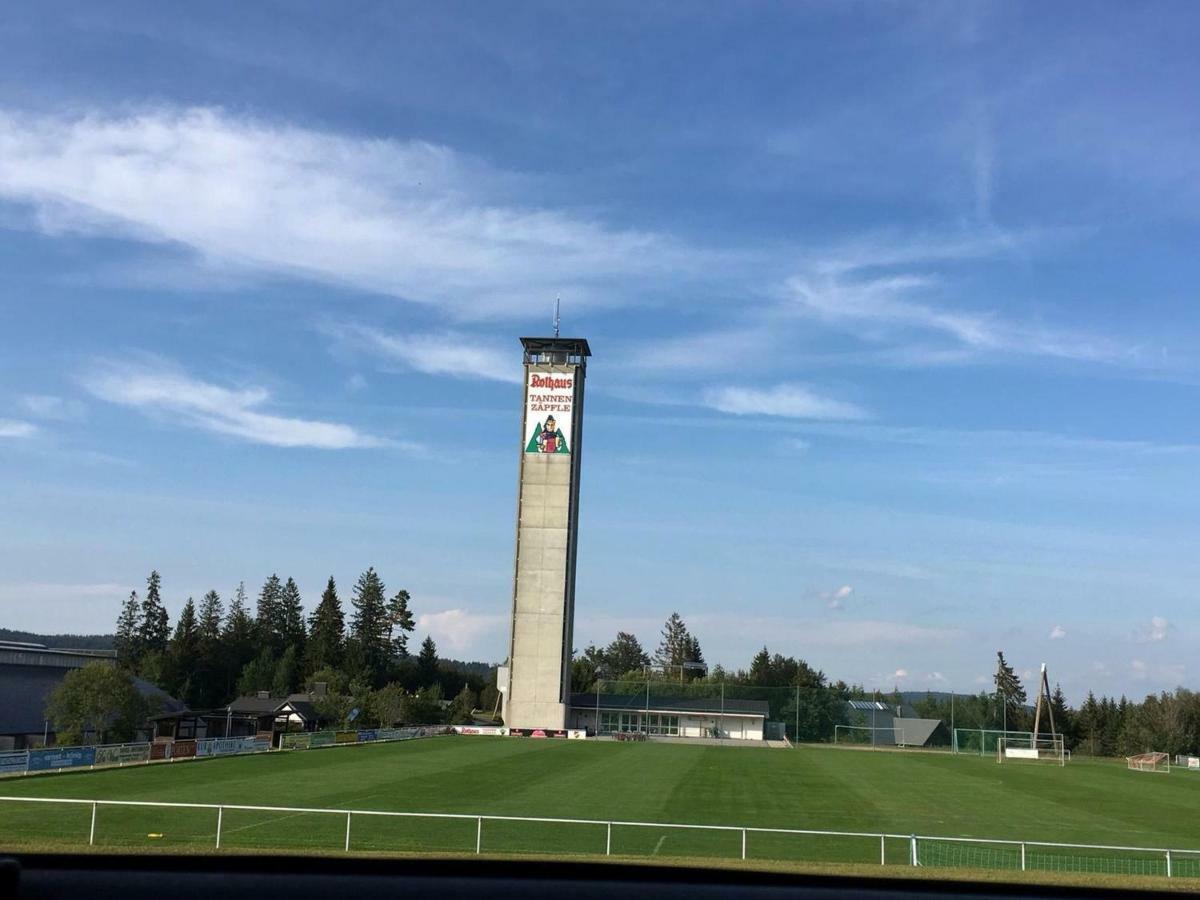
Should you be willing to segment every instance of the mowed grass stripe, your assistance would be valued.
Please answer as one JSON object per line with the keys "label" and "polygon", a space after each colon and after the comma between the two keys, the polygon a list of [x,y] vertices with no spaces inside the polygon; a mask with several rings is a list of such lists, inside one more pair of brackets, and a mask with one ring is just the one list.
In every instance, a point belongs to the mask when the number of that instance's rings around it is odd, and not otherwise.
{"label": "mowed grass stripe", "polygon": [[[475,737],[447,737],[401,743],[274,754],[3,780],[0,793],[25,796],[368,809],[835,830],[1172,847],[1200,847],[1192,822],[1200,801],[1200,776],[1181,771],[1167,776],[1128,772],[1119,762],[1077,760],[1065,767],[1026,763],[997,764],[993,758],[810,747],[788,750],[747,749],[658,743],[571,742]],[[84,813],[0,805],[0,839],[55,831],[55,822],[77,840]],[[615,838],[632,852],[682,851],[721,839],[628,832]],[[355,827],[368,847],[401,849],[422,828],[399,824]],[[539,831],[538,842],[560,840],[565,853],[602,851],[597,832],[570,827]],[[271,846],[280,834],[297,830],[286,822],[236,831],[238,845]],[[137,813],[104,812],[100,824],[120,824],[122,835],[138,836]],[[447,826],[432,846],[461,846],[470,828]],[[494,839],[506,848],[526,841],[513,827],[488,826]],[[336,842],[337,823],[320,823],[320,843]],[[201,841],[208,828],[202,820],[186,829]],[[254,821],[243,817],[232,827]]]}

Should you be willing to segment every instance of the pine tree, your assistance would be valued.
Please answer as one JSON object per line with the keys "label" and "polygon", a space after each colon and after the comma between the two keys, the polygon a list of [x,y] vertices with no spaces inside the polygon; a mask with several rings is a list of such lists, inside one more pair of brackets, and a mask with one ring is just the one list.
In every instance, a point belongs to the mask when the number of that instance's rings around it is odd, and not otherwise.
{"label": "pine tree", "polygon": [[385,684],[390,655],[389,640],[389,623],[384,584],[372,567],[358,577],[351,600],[354,610],[351,618],[352,626],[351,631],[365,676],[372,686]]}
{"label": "pine tree", "polygon": [[242,668],[237,684],[237,694],[244,696],[253,695],[260,691],[270,692],[273,686],[277,665],[275,657],[269,647],[263,647],[260,654]]}
{"label": "pine tree", "polygon": [[1056,683],[1055,688],[1051,696],[1050,706],[1055,726],[1063,739],[1065,748],[1073,749],[1077,742],[1077,738],[1075,717],[1066,701],[1060,685]]}
{"label": "pine tree", "polygon": [[219,594],[214,590],[210,590],[203,596],[198,613],[198,637],[197,656],[193,679],[196,685],[197,704],[203,708],[210,708],[218,705],[226,699],[222,657],[224,650],[221,641],[223,608]]}
{"label": "pine tree", "polygon": [[997,691],[1005,708],[1005,712],[1001,722],[1006,722],[1008,730],[1020,730],[1023,726],[1027,696],[1022,684],[1012,667],[1005,660],[1003,651],[998,651],[997,671],[994,680]]}
{"label": "pine tree", "polygon": [[645,668],[650,662],[650,658],[634,634],[623,632],[618,632],[616,639],[601,652],[602,663],[599,670],[603,676],[612,679],[618,679],[630,673],[642,674]]}
{"label": "pine tree", "polygon": [[299,689],[303,680],[299,653],[295,645],[291,645],[286,648],[276,665],[274,676],[271,687],[273,696],[284,697]]}
{"label": "pine tree", "polygon": [[250,616],[244,584],[240,582],[231,601],[222,636],[223,653],[224,699],[231,699],[237,688],[238,679],[244,667],[254,658],[256,653],[254,620]]}
{"label": "pine tree", "polygon": [[190,706],[195,705],[197,700],[196,692],[197,684],[192,676],[198,659],[199,639],[199,631],[194,601],[189,596],[180,614],[174,634],[168,645],[165,676],[167,683],[163,686],[168,692],[177,696]]}
{"label": "pine tree", "polygon": [[774,680],[772,676],[771,665],[771,657],[768,649],[765,645],[752,659],[747,679],[749,684],[759,686],[770,686]]}
{"label": "pine tree", "polygon": [[286,622],[283,603],[283,587],[277,575],[273,573],[265,582],[260,592],[257,603],[255,623],[258,640],[276,654],[280,654],[286,643]]}
{"label": "pine tree", "polygon": [[409,634],[415,630],[415,620],[409,608],[410,593],[405,590],[399,590],[389,602],[388,610],[389,616],[389,639],[394,656],[401,659],[408,658],[407,643]]}
{"label": "pine tree", "polygon": [[418,672],[422,687],[428,687],[437,683],[438,669],[438,661],[436,645],[431,636],[427,636],[422,643],[417,662]]}
{"label": "pine tree", "polygon": [[136,671],[139,656],[140,608],[137,592],[131,591],[129,598],[123,603],[116,627],[114,641],[114,646],[120,666],[128,671]]}
{"label": "pine tree", "polygon": [[293,578],[289,577],[283,587],[281,597],[281,619],[283,631],[284,648],[295,647],[297,652],[297,658],[302,660],[306,637],[301,596],[298,587]]}
{"label": "pine tree", "polygon": [[684,662],[689,634],[686,625],[680,615],[676,612],[672,612],[665,624],[661,633],[662,637],[655,659],[658,665],[665,667],[679,666]]}
{"label": "pine tree", "polygon": [[342,664],[345,638],[345,627],[344,616],[338,595],[334,578],[330,576],[320,601],[310,619],[306,660],[308,672],[314,672],[327,667],[336,667]]}
{"label": "pine tree", "polygon": [[149,653],[161,653],[166,650],[170,636],[168,615],[160,597],[161,579],[159,574],[155,569],[147,579],[147,592],[141,607],[141,618],[138,631],[138,654],[140,658]]}

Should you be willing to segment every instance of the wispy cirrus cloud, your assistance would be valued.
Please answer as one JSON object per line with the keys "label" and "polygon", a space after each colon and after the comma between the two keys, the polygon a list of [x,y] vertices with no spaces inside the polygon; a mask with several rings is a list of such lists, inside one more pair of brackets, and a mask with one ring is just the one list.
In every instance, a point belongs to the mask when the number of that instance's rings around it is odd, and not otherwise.
{"label": "wispy cirrus cloud", "polygon": [[21,397],[21,406],[30,414],[42,419],[58,421],[69,421],[81,418],[84,413],[83,405],[77,400],[64,398],[59,396],[38,394]]}
{"label": "wispy cirrus cloud", "polygon": [[32,437],[38,433],[38,429],[36,425],[24,421],[8,419],[0,419],[0,438],[11,438],[15,439],[28,438]]}
{"label": "wispy cirrus cloud", "polygon": [[785,383],[769,388],[757,388],[732,386],[707,390],[704,395],[704,404],[718,411],[738,415],[758,415],[805,419],[855,420],[869,418],[867,411],[852,403],[823,396],[806,385]]}
{"label": "wispy cirrus cloud", "polygon": [[1055,624],[1051,630],[1048,636],[1050,640],[1059,640],[1065,638],[1067,634],[1066,630],[1061,625]]}
{"label": "wispy cirrus cloud", "polygon": [[[893,342],[906,340],[905,333],[932,333],[977,353],[986,353],[1052,357],[1080,361],[1110,363],[1132,359],[1133,349],[1104,338],[1007,320],[994,313],[949,309],[914,297],[939,285],[938,278],[910,273],[872,277],[847,277],[831,274],[798,275],[789,279],[786,286],[798,314],[818,320],[828,326],[840,328],[870,342]],[[945,347],[923,347],[923,352],[944,356]],[[910,352],[909,361],[917,361],[917,356]]]}
{"label": "wispy cirrus cloud", "polygon": [[321,328],[340,345],[354,350],[364,350],[384,361],[394,363],[411,370],[432,375],[448,375],[458,378],[478,378],[513,383],[521,383],[520,369],[514,366],[514,353],[489,344],[476,337],[458,332],[422,333],[401,333],[356,323],[327,323]]}
{"label": "wispy cirrus cloud", "polygon": [[60,233],[119,233],[142,242],[174,244],[192,249],[207,264],[304,278],[386,294],[470,316],[507,315],[544,307],[559,290],[579,304],[610,302],[613,279],[654,276],[689,268],[696,254],[667,235],[612,228],[590,218],[515,201],[514,176],[432,143],[355,137],[250,119],[220,109],[167,107],[124,116],[97,113],[73,117],[0,114],[0,197],[33,206],[42,230]]}
{"label": "wispy cirrus cloud", "polygon": [[288,448],[301,447],[332,449],[377,447],[390,443],[345,424],[284,416],[267,412],[271,398],[269,391],[261,387],[229,388],[194,378],[167,365],[135,366],[102,363],[83,376],[82,384],[89,393],[101,400],[131,408],[173,424],[229,436],[252,443]]}

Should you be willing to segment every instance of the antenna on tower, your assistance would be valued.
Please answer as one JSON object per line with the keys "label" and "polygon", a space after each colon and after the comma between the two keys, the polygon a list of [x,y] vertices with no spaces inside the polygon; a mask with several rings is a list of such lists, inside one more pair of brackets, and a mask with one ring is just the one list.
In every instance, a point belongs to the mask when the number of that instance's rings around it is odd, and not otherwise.
{"label": "antenna on tower", "polygon": [[557,339],[560,335],[560,297],[556,297],[555,305],[554,326],[554,335]]}

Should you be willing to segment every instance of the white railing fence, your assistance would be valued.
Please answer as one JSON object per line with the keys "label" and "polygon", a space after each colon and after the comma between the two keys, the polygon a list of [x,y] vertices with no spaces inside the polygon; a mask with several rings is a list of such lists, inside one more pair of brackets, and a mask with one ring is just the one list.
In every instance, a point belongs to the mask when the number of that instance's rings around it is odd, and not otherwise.
{"label": "white railing fence", "polygon": [[0,796],[0,833],[15,841],[74,841],[91,845],[196,845],[222,849],[293,849],[359,851],[567,854],[571,855],[712,857],[804,862],[823,862],[1184,877],[1200,877],[1200,850],[935,836],[910,834],[542,817],[223,804]]}

